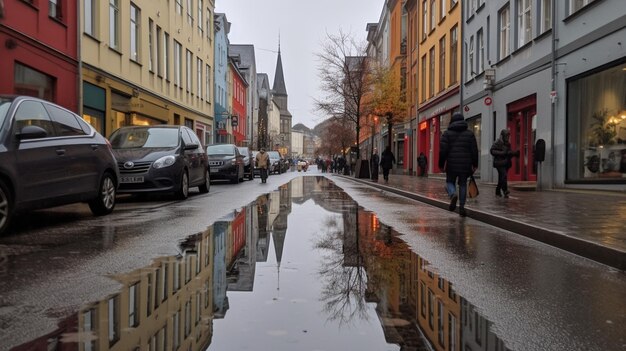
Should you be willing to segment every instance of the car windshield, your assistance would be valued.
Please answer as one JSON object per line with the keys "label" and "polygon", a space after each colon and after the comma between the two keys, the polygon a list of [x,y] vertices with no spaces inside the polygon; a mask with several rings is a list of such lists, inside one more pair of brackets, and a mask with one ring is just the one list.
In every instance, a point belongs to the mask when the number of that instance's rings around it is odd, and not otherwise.
{"label": "car windshield", "polygon": [[274,159],[280,159],[280,154],[279,156],[278,152],[274,151],[270,151],[268,152],[269,158]]}
{"label": "car windshield", "polygon": [[240,148],[238,148],[238,149],[240,153],[241,154],[245,156],[248,156],[249,152],[248,154],[248,149],[244,147]]}
{"label": "car windshield", "polygon": [[212,145],[207,147],[207,154],[210,155],[234,155],[234,148],[230,145]]}
{"label": "car windshield", "polygon": [[179,142],[179,130],[176,128],[129,128],[125,129],[120,129],[113,133],[110,140],[111,144],[114,149],[152,148],[170,148],[178,146]]}
{"label": "car windshield", "polygon": [[8,110],[12,102],[12,99],[6,98],[0,98],[0,126],[2,126],[6,117],[7,113]]}

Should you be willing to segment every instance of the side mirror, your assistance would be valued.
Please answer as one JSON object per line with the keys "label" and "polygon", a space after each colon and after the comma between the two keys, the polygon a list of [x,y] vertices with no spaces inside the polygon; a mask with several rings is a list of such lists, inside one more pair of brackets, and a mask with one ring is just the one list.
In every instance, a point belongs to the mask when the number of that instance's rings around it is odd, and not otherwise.
{"label": "side mirror", "polygon": [[29,125],[24,127],[16,134],[17,139],[20,140],[34,139],[43,138],[47,137],[48,135],[47,131],[41,127],[33,125]]}
{"label": "side mirror", "polygon": [[199,146],[198,144],[192,143],[190,144],[185,144],[184,150],[194,150],[198,148]]}

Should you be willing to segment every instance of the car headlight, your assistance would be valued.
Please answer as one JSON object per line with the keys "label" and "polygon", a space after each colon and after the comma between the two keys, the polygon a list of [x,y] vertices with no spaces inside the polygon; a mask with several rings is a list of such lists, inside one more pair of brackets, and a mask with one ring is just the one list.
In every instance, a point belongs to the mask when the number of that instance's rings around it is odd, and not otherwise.
{"label": "car headlight", "polygon": [[231,161],[231,165],[235,165],[237,162],[236,158],[233,158]]}
{"label": "car headlight", "polygon": [[153,168],[158,169],[168,167],[174,164],[176,160],[175,156],[166,156],[162,157],[153,163]]}

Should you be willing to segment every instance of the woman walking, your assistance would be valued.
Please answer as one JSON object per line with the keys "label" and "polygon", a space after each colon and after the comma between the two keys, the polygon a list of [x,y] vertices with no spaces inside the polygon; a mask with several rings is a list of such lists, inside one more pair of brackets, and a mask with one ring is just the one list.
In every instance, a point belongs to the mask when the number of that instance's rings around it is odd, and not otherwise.
{"label": "woman walking", "polygon": [[392,167],[393,167],[393,163],[397,163],[396,162],[395,158],[390,148],[390,146],[387,146],[383,152],[381,156],[381,162],[380,164],[383,170],[383,174],[385,182],[388,183],[389,177],[389,172]]}

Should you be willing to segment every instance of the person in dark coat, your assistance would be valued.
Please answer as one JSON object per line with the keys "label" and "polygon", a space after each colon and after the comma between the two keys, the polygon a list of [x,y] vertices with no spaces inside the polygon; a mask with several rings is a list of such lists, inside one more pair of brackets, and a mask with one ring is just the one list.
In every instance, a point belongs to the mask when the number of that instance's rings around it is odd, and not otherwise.
{"label": "person in dark coat", "polygon": [[427,167],[427,158],[423,152],[420,152],[420,154],[417,159],[417,161],[419,169],[419,176],[425,176]]}
{"label": "person in dark coat", "polygon": [[[465,205],[467,193],[467,179],[478,168],[478,148],[476,138],[472,131],[468,129],[468,125],[461,113],[454,113],[451,119],[451,123],[443,134],[440,140],[439,168],[446,171],[446,187],[450,200],[449,211],[455,211],[458,199],[460,207],[459,212],[460,216],[466,216]],[[459,183],[459,192],[457,196],[455,181]]]}
{"label": "person in dark coat", "polygon": [[516,157],[519,156],[519,151],[513,151],[509,142],[510,132],[508,129],[503,129],[500,134],[500,137],[495,141],[490,150],[491,155],[494,157],[493,162],[493,167],[498,171],[498,182],[496,188],[496,196],[500,197],[503,196],[507,199],[509,196],[507,174],[512,165],[512,157]]}
{"label": "person in dark coat", "polygon": [[374,148],[370,162],[371,172],[371,177],[372,181],[376,182],[378,181],[378,177],[379,165],[380,161],[377,149],[375,148]]}
{"label": "person in dark coat", "polygon": [[383,170],[383,174],[385,182],[388,182],[389,178],[389,172],[392,167],[393,167],[393,163],[397,163],[396,162],[395,158],[390,148],[390,146],[387,146],[383,152],[381,156],[381,160],[380,165],[381,166]]}

